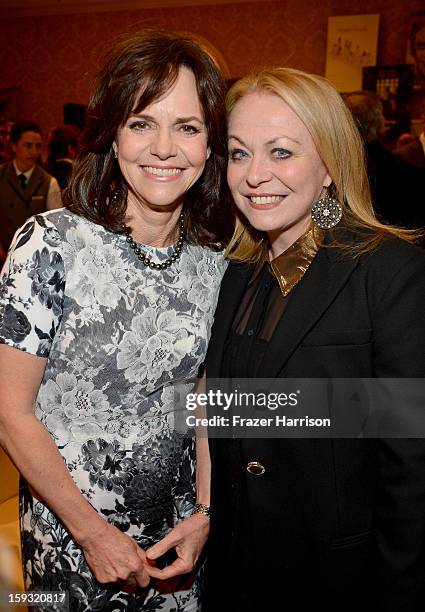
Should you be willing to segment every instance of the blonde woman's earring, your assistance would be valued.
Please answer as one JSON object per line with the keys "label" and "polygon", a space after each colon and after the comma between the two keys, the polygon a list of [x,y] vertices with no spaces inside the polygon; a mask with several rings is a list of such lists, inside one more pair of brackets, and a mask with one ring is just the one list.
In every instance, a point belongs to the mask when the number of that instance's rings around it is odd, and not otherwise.
{"label": "blonde woman's earring", "polygon": [[316,226],[323,230],[331,229],[337,225],[341,221],[342,215],[342,208],[340,202],[334,198],[330,197],[327,191],[324,196],[319,199],[314,205],[311,211],[311,217]]}

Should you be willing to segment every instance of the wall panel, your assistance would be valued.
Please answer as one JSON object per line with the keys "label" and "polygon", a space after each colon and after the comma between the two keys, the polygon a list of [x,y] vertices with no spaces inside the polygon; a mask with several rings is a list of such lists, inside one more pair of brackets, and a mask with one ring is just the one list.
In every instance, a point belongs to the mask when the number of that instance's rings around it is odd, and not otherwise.
{"label": "wall panel", "polygon": [[425,8],[424,0],[320,0],[279,0],[272,2],[262,2],[133,10],[118,12],[104,12],[0,19],[0,62],[1,70],[0,89],[17,86],[22,89],[18,97],[18,112],[21,117],[34,118],[47,130],[62,121],[62,109],[64,102],[86,103],[101,56],[114,38],[124,32],[130,32],[145,27],[160,27],[194,32],[206,38],[219,49],[226,59],[232,76],[240,76],[256,63],[281,63],[323,74],[325,66],[327,16],[341,14],[380,13],[381,19],[378,62],[383,64],[404,63],[409,17],[412,12]]}

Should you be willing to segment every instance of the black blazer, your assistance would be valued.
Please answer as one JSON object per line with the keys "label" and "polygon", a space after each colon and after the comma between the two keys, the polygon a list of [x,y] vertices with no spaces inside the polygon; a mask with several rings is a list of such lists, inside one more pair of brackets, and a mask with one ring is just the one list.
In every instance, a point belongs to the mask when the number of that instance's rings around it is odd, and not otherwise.
{"label": "black blazer", "polygon": [[[210,439],[212,470],[212,515],[206,602],[208,610],[283,610],[307,610],[321,602],[330,610],[417,611],[425,609],[425,440],[303,439],[264,440],[260,439],[226,440]],[[425,253],[397,239],[388,239],[375,251],[357,258],[343,257],[339,248],[322,248],[293,293],[260,368],[259,377],[340,378],[373,377],[425,377]],[[219,378],[228,331],[252,271],[252,265],[230,263],[222,284],[206,363],[207,377]],[[259,461],[267,470],[259,477],[246,471],[247,462]],[[220,586],[226,579],[235,599],[222,602]]]}

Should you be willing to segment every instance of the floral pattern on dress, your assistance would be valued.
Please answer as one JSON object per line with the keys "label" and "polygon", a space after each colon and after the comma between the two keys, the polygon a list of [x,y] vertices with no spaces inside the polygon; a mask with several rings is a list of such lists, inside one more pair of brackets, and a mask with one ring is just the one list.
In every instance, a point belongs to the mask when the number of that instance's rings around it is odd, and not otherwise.
{"label": "floral pattern on dress", "polygon": [[123,338],[118,347],[117,362],[118,369],[125,369],[124,375],[131,382],[135,382],[147,380],[150,387],[158,381],[165,374],[172,372],[181,362],[184,356],[192,351],[195,339],[185,327],[183,317],[179,317],[173,308],[158,314],[155,308],[149,307],[140,315],[133,318],[130,331],[124,333]]}
{"label": "floral pattern on dress", "polygon": [[54,314],[59,316],[61,312],[62,299],[64,287],[64,270],[62,256],[57,252],[50,253],[46,246],[40,251],[36,250],[33,256],[33,260],[31,268],[28,273],[28,277],[32,279],[31,290],[31,294],[37,297],[40,302],[48,308],[52,309]]}
{"label": "floral pattern on dress", "polygon": [[69,271],[68,275],[69,291],[71,291],[77,304],[84,307],[97,306],[103,306],[109,309],[115,308],[122,296],[122,291],[126,286],[124,265],[119,253],[113,244],[105,244],[100,234],[94,232],[83,235],[76,227],[66,231],[66,241],[63,248],[65,263]]}
{"label": "floral pattern on dress", "polygon": [[[105,519],[136,540],[145,549],[163,537],[171,527],[189,515],[194,503],[195,448],[193,439],[184,437],[175,429],[174,384],[190,386],[189,380],[196,377],[205,355],[220,282],[226,265],[220,253],[185,243],[180,260],[161,272],[142,266],[123,237],[62,209],[33,217],[16,234],[0,279],[0,342],[48,359],[36,402],[36,417],[47,427],[80,491]],[[28,590],[70,591],[72,612],[134,610],[195,612],[200,609],[202,568],[172,586],[158,583],[133,595],[96,582],[81,551],[59,519],[42,502],[34,497],[23,481],[21,489],[21,526],[25,583]],[[165,261],[174,247],[155,248],[146,246],[141,248],[156,261]]]}
{"label": "floral pattern on dress", "polygon": [[214,295],[216,289],[214,279],[217,273],[216,262],[212,260],[205,259],[198,261],[194,258],[190,256],[190,253],[183,253],[181,263],[183,274],[184,285],[187,291],[187,298],[190,303],[198,307],[204,312],[208,312],[211,302],[214,301]]}
{"label": "floral pattern on dress", "polygon": [[23,342],[30,332],[32,327],[25,313],[17,309],[11,304],[6,304],[0,316],[0,332],[5,341],[11,341],[14,345]]}
{"label": "floral pattern on dress", "polygon": [[99,389],[95,389],[93,381],[77,379],[75,375],[64,372],[57,375],[56,380],[49,379],[40,391],[38,399],[45,407],[45,425],[54,438],[62,444],[72,441],[86,440],[87,436],[94,437],[102,435],[104,427],[112,411],[105,393]]}

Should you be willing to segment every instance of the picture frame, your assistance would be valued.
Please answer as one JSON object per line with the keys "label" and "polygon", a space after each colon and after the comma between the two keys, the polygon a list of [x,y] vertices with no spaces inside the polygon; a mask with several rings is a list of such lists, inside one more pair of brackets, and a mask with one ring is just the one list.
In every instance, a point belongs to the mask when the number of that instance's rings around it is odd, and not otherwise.
{"label": "picture frame", "polygon": [[375,14],[329,16],[328,21],[325,77],[332,82],[339,92],[347,92],[360,89],[361,85],[363,67],[376,65],[378,38],[380,15]]}

